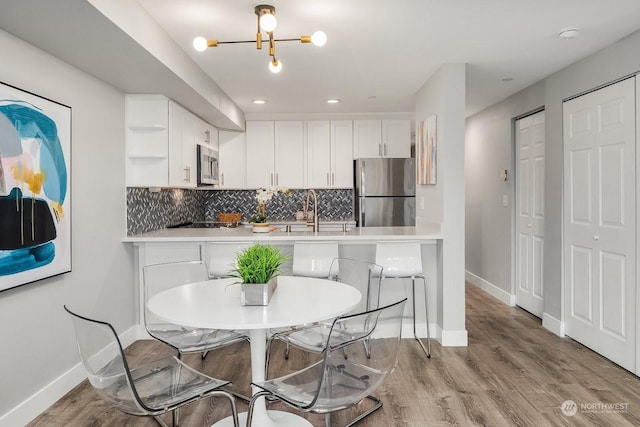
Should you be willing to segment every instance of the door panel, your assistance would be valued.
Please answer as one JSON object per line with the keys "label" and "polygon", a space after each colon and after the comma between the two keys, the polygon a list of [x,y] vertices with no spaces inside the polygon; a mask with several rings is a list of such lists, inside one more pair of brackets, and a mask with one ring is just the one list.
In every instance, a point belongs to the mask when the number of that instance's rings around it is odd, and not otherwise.
{"label": "door panel", "polygon": [[517,213],[516,224],[518,240],[516,247],[516,304],[540,318],[544,310],[543,271],[544,233],[544,202],[545,120],[544,111],[516,120],[516,153],[517,157],[516,186]]}
{"label": "door panel", "polygon": [[568,290],[565,300],[565,322],[567,335],[584,344],[627,369],[636,371],[636,320],[635,316],[636,294],[636,194],[635,79],[631,78],[566,102],[563,107],[565,176],[564,183],[565,217],[564,223],[565,259],[565,284]]}

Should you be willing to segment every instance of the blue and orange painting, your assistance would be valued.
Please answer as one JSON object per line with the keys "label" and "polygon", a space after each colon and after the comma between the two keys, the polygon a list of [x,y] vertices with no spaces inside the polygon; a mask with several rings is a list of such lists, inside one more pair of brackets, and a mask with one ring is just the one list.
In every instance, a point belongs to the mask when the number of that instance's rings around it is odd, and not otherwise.
{"label": "blue and orange painting", "polygon": [[0,291],[54,275],[70,271],[70,226],[67,212],[69,204],[68,191],[69,181],[68,166],[70,146],[70,108],[9,86],[0,85]]}

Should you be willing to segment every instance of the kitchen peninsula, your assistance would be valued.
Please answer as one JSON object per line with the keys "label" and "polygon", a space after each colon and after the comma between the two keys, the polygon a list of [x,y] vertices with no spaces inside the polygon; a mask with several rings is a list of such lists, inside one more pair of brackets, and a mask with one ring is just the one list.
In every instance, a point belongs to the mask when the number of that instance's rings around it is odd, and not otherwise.
{"label": "kitchen peninsula", "polygon": [[[431,336],[439,339],[442,331],[438,321],[443,305],[438,260],[438,248],[443,240],[440,223],[429,223],[416,227],[357,227],[342,231],[309,231],[291,231],[281,228],[269,233],[253,233],[250,227],[222,228],[167,228],[124,237],[123,242],[134,244],[137,272],[136,282],[140,301],[144,300],[141,293],[142,268],[146,265],[169,262],[206,259],[207,246],[225,242],[249,242],[273,245],[279,247],[289,258],[289,262],[283,265],[282,275],[291,275],[291,257],[293,253],[293,246],[296,241],[337,241],[340,257],[375,261],[375,244],[380,241],[415,240],[421,241],[423,272],[428,281],[428,310],[431,327]],[[411,294],[411,280],[395,279],[385,279],[381,295],[381,304],[399,299]],[[426,337],[426,326],[418,322],[418,333]],[[404,326],[405,336],[412,336],[409,330],[411,322],[407,321]],[[417,311],[424,313],[424,309],[419,302],[422,297],[418,292]],[[139,303],[139,320],[142,325],[143,307]],[[424,318],[423,314],[418,313],[418,319]],[[464,309],[464,300],[459,302]]]}

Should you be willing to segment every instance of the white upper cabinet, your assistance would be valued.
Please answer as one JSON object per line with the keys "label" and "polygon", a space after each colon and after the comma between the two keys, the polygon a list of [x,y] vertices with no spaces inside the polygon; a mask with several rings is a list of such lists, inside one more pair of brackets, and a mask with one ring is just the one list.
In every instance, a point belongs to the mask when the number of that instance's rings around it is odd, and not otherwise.
{"label": "white upper cabinet", "polygon": [[304,188],[304,134],[302,121],[247,121],[246,126],[246,152],[247,188],[266,188],[276,186],[281,186],[289,188]]}
{"label": "white upper cabinet", "polygon": [[274,185],[274,121],[246,121],[246,164],[247,178],[246,183],[248,188],[266,188]]}
{"label": "white upper cabinet", "polygon": [[169,126],[168,119],[168,98],[158,95],[126,95],[125,101],[126,127],[126,185],[143,187],[168,186],[168,130]]}
{"label": "white upper cabinet", "polygon": [[410,120],[406,119],[386,119],[382,120],[355,120],[353,123],[353,138],[354,158],[374,158],[378,157],[401,158],[409,158],[411,154]]}
{"label": "white upper cabinet", "polygon": [[367,158],[382,157],[382,127],[381,120],[355,120],[353,123],[353,140],[354,158]]}
{"label": "white upper cabinet", "polygon": [[205,145],[217,150],[218,149],[219,133],[217,129],[203,120],[196,117],[195,131],[194,132],[195,143]]}
{"label": "white upper cabinet", "polygon": [[195,137],[198,119],[184,108],[170,100],[169,105],[169,186],[192,188],[197,186],[197,159]]}
{"label": "white upper cabinet", "polygon": [[411,157],[411,127],[410,120],[398,119],[392,120],[382,120],[382,139],[383,157],[396,158],[407,158]]}
{"label": "white upper cabinet", "polygon": [[245,138],[245,133],[226,131],[221,130],[218,134],[219,138],[219,160],[220,172],[218,189],[243,189],[247,187],[246,151]]}
{"label": "white upper cabinet", "polygon": [[274,185],[290,188],[305,188],[304,175],[304,161],[305,157],[304,138],[304,129],[302,121],[275,121],[275,170]]}
{"label": "white upper cabinet", "polygon": [[308,121],[307,126],[307,183],[309,188],[352,188],[352,171],[353,165],[352,150],[352,121]]}
{"label": "white upper cabinet", "polygon": [[353,188],[353,122],[349,120],[331,121],[331,127],[332,179],[331,183],[333,188]]}
{"label": "white upper cabinet", "polygon": [[197,158],[196,143],[202,143],[217,147],[217,130],[178,104],[161,95],[132,94],[126,96],[126,185],[138,187],[170,187],[193,188],[197,186]]}

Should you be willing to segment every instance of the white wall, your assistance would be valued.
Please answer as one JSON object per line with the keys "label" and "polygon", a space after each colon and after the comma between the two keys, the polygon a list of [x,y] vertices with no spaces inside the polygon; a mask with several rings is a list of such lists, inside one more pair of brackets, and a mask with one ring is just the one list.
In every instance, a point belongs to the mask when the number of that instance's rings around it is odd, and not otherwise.
{"label": "white wall", "polygon": [[[511,231],[514,226],[515,180],[515,173],[512,119],[544,106],[544,85],[539,83],[467,119],[465,140],[466,220],[466,270],[474,276],[482,279],[482,284],[492,294],[503,295],[512,293],[512,236]],[[499,179],[500,169],[508,169],[508,178],[506,182]],[[508,206],[504,207],[502,201],[503,195],[508,197]]]}
{"label": "white wall", "polygon": [[69,376],[69,371],[77,367],[78,359],[71,322],[62,305],[67,304],[88,315],[111,320],[119,332],[135,325],[135,298],[132,248],[119,241],[125,232],[124,139],[124,95],[103,83],[5,32],[0,30],[0,50],[3,59],[0,69],[0,81],[57,101],[72,108],[71,176],[72,272],[9,290],[0,293],[0,335],[2,339],[2,362],[0,366],[0,425],[23,425],[76,384],[78,377]]}
{"label": "white wall", "polygon": [[437,185],[418,185],[416,189],[417,206],[416,211],[416,226],[432,221],[441,222],[443,239],[438,246],[438,323],[443,328],[439,333],[443,345],[467,345],[467,335],[465,327],[465,285],[464,262],[465,246],[464,230],[465,216],[464,205],[465,195],[464,167],[465,93],[465,64],[445,64],[421,87],[416,96],[416,124],[433,114],[437,115]]}
{"label": "white wall", "polygon": [[[497,172],[489,169],[485,179],[483,161],[496,157],[504,160],[504,153],[512,150],[511,119],[539,106],[545,106],[545,215],[544,292],[545,296],[544,323],[550,320],[561,330],[563,293],[562,284],[562,221],[563,215],[562,200],[563,164],[562,128],[562,102],[566,99],[640,71],[640,32],[637,32],[554,74],[537,84],[490,108],[467,119],[467,146],[469,153],[466,164],[469,182],[477,178],[474,189],[469,191],[467,201],[468,231],[466,241],[468,252],[467,270],[482,279],[493,283],[500,289],[509,290],[511,285],[504,280],[511,280],[511,258],[502,250],[506,240],[499,236],[512,236],[512,218],[505,222],[505,215],[490,215],[495,209],[485,209],[486,203],[499,203],[500,201],[481,201],[483,197],[491,198],[505,190],[513,194],[513,180],[506,189],[503,182],[489,178]],[[508,256],[508,261],[489,254],[492,249],[503,252],[500,256]],[[482,156],[471,155],[481,151]]]}

